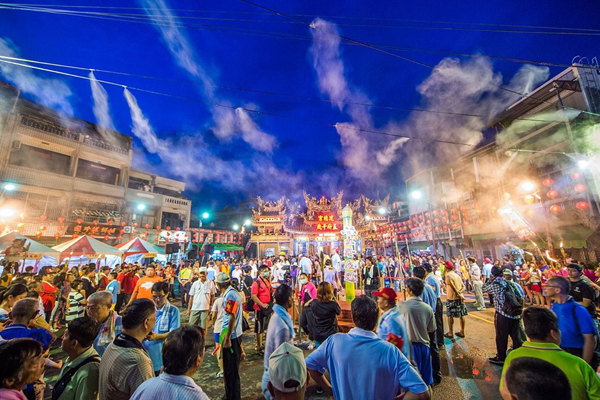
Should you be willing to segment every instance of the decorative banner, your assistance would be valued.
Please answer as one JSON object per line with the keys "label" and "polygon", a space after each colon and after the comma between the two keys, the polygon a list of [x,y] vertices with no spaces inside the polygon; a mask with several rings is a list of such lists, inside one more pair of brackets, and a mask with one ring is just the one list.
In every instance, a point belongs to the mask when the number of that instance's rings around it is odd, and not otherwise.
{"label": "decorative banner", "polygon": [[345,282],[353,283],[357,283],[358,281],[358,275],[354,260],[348,260],[344,262],[344,278]]}
{"label": "decorative banner", "polygon": [[74,234],[72,233],[89,235],[114,236],[117,231],[117,227],[113,227],[109,225],[96,225],[92,223],[81,223],[77,224],[71,224],[67,227],[66,234]]}
{"label": "decorative banner", "polygon": [[525,219],[521,217],[515,209],[511,205],[507,205],[497,210],[498,212],[505,222],[508,223],[511,228],[519,238],[519,239],[523,241],[528,240],[533,237],[537,235],[535,231],[531,228]]}

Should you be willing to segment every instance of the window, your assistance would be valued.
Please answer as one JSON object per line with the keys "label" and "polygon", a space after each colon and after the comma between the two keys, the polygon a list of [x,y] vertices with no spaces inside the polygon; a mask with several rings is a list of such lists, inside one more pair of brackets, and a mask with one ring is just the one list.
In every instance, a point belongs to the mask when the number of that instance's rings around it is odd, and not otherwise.
{"label": "window", "polygon": [[79,159],[77,168],[76,177],[97,182],[115,185],[119,184],[120,169],[82,159]]}
{"label": "window", "polygon": [[13,148],[9,157],[9,164],[44,171],[56,173],[64,175],[69,175],[71,160],[70,156],[54,152],[48,150],[27,145],[22,144],[17,148]]}

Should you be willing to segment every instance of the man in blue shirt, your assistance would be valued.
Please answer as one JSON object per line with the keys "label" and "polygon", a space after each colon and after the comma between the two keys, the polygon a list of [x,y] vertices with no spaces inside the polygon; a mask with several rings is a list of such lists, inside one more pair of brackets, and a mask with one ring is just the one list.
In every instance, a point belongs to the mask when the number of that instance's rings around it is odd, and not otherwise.
{"label": "man in blue shirt", "polygon": [[570,282],[566,278],[559,276],[555,276],[548,280],[545,287],[547,296],[555,301],[550,309],[557,315],[561,337],[560,347],[569,353],[584,359],[590,366],[593,357],[595,344],[596,329],[591,316],[585,307],[576,302],[569,294],[570,290]]}
{"label": "man in blue shirt", "polygon": [[444,341],[443,337],[444,331],[443,320],[443,304],[441,300],[441,288],[440,283],[437,279],[433,272],[432,264],[425,262],[422,266],[424,267],[427,273],[425,280],[425,285],[431,287],[436,297],[436,306],[437,307],[433,308],[436,321],[436,335],[435,339],[439,349],[444,348]]}
{"label": "man in blue shirt", "polygon": [[44,350],[48,350],[50,345],[57,338],[52,333],[42,328],[29,328],[31,321],[36,318],[39,310],[39,304],[38,299],[26,298],[16,302],[12,309],[10,314],[13,321],[9,326],[0,332],[0,338],[7,340],[21,338],[31,338],[41,343]]}
{"label": "man in blue shirt", "polygon": [[144,340],[142,344],[151,358],[155,374],[158,376],[163,366],[162,350],[164,342],[170,332],[175,330],[180,327],[180,314],[179,309],[175,306],[171,305],[167,299],[169,292],[169,284],[163,281],[155,283],[152,287],[151,294],[157,310],[156,319],[153,330],[148,337],[148,340]]}
{"label": "man in blue shirt", "polygon": [[[334,334],[324,341],[319,348],[307,357],[306,364],[311,376],[324,391],[338,399],[351,400],[393,400],[402,387],[408,391],[404,397],[405,400],[425,400],[430,398],[427,387],[412,365],[397,347],[378,338],[373,331],[377,325],[379,311],[375,302],[371,299],[363,295],[357,297],[351,304],[352,319],[356,327],[346,334]],[[330,372],[331,384],[324,375],[325,368]],[[360,368],[356,368],[356,362],[360,362]]]}
{"label": "man in blue shirt", "polygon": [[[373,292],[373,295],[377,297],[377,303],[382,312],[381,316],[378,323],[377,334],[380,339],[388,341],[394,344],[400,349],[407,359],[410,359],[410,345],[407,330],[407,325],[404,316],[401,314],[396,305],[397,294],[392,288],[384,288],[383,290]],[[402,345],[398,342],[402,339]]]}
{"label": "man in blue shirt", "polygon": [[239,370],[239,364],[241,360],[242,350],[242,300],[240,295],[235,288],[232,287],[230,278],[227,273],[221,272],[216,275],[216,283],[223,296],[223,307],[224,309],[221,334],[223,338],[221,348],[224,372],[226,400],[241,400],[241,384]]}

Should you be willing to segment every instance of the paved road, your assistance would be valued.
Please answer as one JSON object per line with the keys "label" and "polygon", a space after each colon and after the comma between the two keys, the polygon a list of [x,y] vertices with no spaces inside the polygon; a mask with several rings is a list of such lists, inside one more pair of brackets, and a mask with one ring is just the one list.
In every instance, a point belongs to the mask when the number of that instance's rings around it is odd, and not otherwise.
{"label": "paved road", "polygon": [[[445,349],[441,351],[443,380],[441,384],[433,388],[433,399],[469,399],[501,400],[498,390],[501,367],[489,364],[486,358],[495,355],[495,339],[493,323],[493,309],[489,308],[485,311],[475,311],[474,307],[469,306],[469,316],[467,317],[466,338],[455,340],[445,339]],[[262,399],[261,384],[261,379],[263,371],[263,359],[254,353],[254,334],[247,334],[244,339],[244,345],[248,355],[247,359],[242,362],[241,375],[243,399],[254,400]],[[202,369],[193,377],[209,397],[214,400],[220,399],[224,394],[223,379],[214,377],[218,370],[215,357],[210,354],[214,348],[213,335],[207,335],[207,350]],[[307,391],[306,399],[327,399],[323,394],[316,394],[316,385],[310,385]],[[56,381],[57,372],[49,371],[46,375],[46,381],[51,385]],[[61,358],[65,355],[56,346],[51,353],[53,359]],[[187,322],[187,318],[182,313],[182,323]],[[358,369],[360,360],[356,360]],[[305,351],[306,356],[311,352]]]}

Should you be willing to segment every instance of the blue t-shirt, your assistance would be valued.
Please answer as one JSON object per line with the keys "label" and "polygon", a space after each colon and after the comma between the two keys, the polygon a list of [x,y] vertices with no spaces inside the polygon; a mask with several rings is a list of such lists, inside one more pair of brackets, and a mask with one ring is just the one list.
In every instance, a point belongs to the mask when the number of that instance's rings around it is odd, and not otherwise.
{"label": "blue t-shirt", "polygon": [[116,304],[117,300],[117,297],[120,286],[119,282],[116,280],[114,280],[108,283],[106,290],[112,293],[113,297],[112,304]]}
{"label": "blue t-shirt", "polygon": [[[165,305],[159,310],[157,310],[156,317],[156,321],[153,330],[154,333],[162,334],[170,332],[180,327],[180,313],[178,308],[174,306],[169,307],[169,312],[165,315]],[[150,341],[144,340],[143,345],[151,359],[153,365],[154,371],[160,371],[163,366],[162,353],[162,349],[164,344],[164,340],[156,340]],[[161,323],[163,318],[168,318],[168,329],[161,329]]]}
{"label": "blue t-shirt", "polygon": [[[239,293],[232,287],[228,288],[223,297],[223,306],[224,310],[225,310],[229,301],[237,304],[236,323],[231,335],[231,340],[242,336],[243,332],[242,325],[242,310],[241,297]],[[230,314],[224,311],[223,316],[222,327],[223,329],[227,328],[231,330],[232,327],[228,327],[230,319]]]}
{"label": "blue t-shirt", "polygon": [[[427,285],[429,285],[433,290],[436,297],[436,299],[441,297],[441,292],[440,285],[433,275],[433,273],[429,273],[425,279],[426,286]],[[434,307],[434,311],[435,313],[435,309]]]}
{"label": "blue t-shirt", "polygon": [[20,324],[13,324],[0,332],[0,337],[6,340],[21,338],[30,338],[35,340],[41,343],[44,350],[48,349],[53,340],[53,336],[46,330],[41,328],[35,329],[31,329],[24,325]]}
{"label": "blue t-shirt", "polygon": [[[551,306],[551,310],[557,315],[559,326],[561,333],[561,342],[560,346],[563,348],[574,348],[583,349],[585,341],[583,335],[586,334],[597,334],[592,318],[587,309],[570,298],[568,301],[562,304],[555,303]],[[577,319],[578,323],[574,322],[574,315]]]}
{"label": "blue t-shirt", "polygon": [[400,312],[397,307],[393,307],[393,308],[383,313],[378,323],[377,334],[380,339],[387,341],[388,335],[391,333],[404,339],[403,345],[401,350],[407,359],[410,359],[410,343],[408,335],[406,319],[404,317]]}
{"label": "blue t-shirt", "polygon": [[424,284],[424,288],[423,292],[420,297],[422,301],[431,307],[435,315],[435,313],[437,303],[437,299],[435,295],[434,290],[429,286]]}

